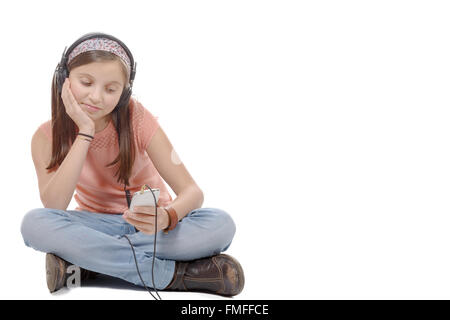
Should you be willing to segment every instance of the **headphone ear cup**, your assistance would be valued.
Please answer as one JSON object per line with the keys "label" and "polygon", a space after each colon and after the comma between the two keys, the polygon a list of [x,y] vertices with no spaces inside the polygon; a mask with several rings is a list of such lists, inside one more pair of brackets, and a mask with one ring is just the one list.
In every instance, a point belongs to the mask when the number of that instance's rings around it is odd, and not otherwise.
{"label": "headphone ear cup", "polygon": [[61,63],[60,63],[57,68],[55,72],[56,74],[56,82],[58,93],[59,94],[61,94],[62,90],[62,87],[65,80],[68,76],[68,72],[66,68],[63,66],[64,67],[60,67],[61,65]]}

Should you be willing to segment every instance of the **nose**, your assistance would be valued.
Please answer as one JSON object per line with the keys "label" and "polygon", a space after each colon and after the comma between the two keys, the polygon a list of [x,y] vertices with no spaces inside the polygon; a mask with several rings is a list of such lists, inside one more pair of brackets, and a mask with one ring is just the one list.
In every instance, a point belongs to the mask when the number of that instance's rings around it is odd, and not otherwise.
{"label": "nose", "polygon": [[91,89],[89,93],[89,98],[91,102],[95,105],[100,102],[101,98],[101,87],[99,86],[91,86]]}

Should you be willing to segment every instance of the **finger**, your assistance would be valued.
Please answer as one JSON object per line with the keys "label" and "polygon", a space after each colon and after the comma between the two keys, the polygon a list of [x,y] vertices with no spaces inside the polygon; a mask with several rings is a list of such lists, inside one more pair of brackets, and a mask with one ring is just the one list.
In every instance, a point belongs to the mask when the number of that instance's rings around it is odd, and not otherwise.
{"label": "finger", "polygon": [[70,107],[67,94],[67,79],[68,79],[67,77],[63,84],[61,95],[61,97],[66,108],[69,107]]}
{"label": "finger", "polygon": [[67,77],[64,82],[62,88],[62,93],[65,93],[65,96],[68,97],[69,97],[69,93],[71,93],[70,85],[70,81],[68,77]]}
{"label": "finger", "polygon": [[62,98],[65,92],[66,85],[66,81],[64,81],[62,87],[61,94]]}
{"label": "finger", "polygon": [[128,223],[133,225],[134,226],[138,226],[136,225],[141,223],[141,222],[134,219],[128,216],[123,216],[123,219],[128,222]]}
{"label": "finger", "polygon": [[63,93],[67,93],[68,82],[68,78],[66,78],[64,82],[62,87],[62,91]]}
{"label": "finger", "polygon": [[155,207],[153,206],[136,206],[133,208],[133,212],[136,213],[143,213],[149,215],[155,215]]}
{"label": "finger", "polygon": [[75,104],[77,103],[75,98],[70,88],[70,83],[67,77],[67,93],[68,99],[69,99],[71,103]]}
{"label": "finger", "polygon": [[71,107],[70,109],[70,104],[67,98],[67,95],[65,91],[63,91],[61,95],[61,96],[63,103],[64,106],[67,113],[70,113]]}
{"label": "finger", "polygon": [[153,223],[154,221],[154,215],[150,215],[145,213],[127,212],[126,217],[132,218],[132,219],[146,223]]}
{"label": "finger", "polygon": [[125,217],[124,219],[130,224],[137,228],[137,229],[146,233],[151,233],[154,228],[153,224],[144,223],[140,221],[133,219],[134,218]]}

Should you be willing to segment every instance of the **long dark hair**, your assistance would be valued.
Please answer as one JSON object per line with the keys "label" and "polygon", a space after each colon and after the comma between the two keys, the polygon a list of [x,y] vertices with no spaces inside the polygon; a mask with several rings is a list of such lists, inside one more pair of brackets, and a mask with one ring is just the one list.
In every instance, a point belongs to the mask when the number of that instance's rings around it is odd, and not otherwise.
{"label": "long dark hair", "polygon": [[[61,96],[57,91],[55,74],[52,81],[51,97],[52,111],[52,154],[50,163],[46,169],[50,172],[58,169],[69,151],[78,133],[78,127],[66,112]],[[119,167],[114,176],[118,176],[117,182],[128,185],[131,172],[135,157],[135,147],[133,141],[133,132],[130,120],[130,109],[129,105],[132,101],[131,98],[128,104],[121,106],[117,105],[111,113],[113,123],[118,135],[119,153],[113,162],[105,166],[109,167],[119,163]],[[126,79],[129,79],[130,72],[129,68],[123,63],[119,57],[109,52],[92,50],[80,54],[73,59],[68,66],[69,71],[76,67],[94,62],[113,61],[119,61]],[[126,87],[130,86],[128,82]]]}

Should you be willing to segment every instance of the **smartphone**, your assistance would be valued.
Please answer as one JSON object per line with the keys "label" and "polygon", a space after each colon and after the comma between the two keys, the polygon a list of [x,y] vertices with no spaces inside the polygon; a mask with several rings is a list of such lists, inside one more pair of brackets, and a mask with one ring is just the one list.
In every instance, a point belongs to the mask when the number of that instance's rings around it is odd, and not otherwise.
{"label": "smartphone", "polygon": [[[150,189],[142,190],[135,193],[133,195],[130,205],[130,210],[133,211],[135,206],[152,206],[156,207],[159,198],[160,188],[156,188],[151,191],[150,190]],[[153,195],[152,193],[153,190]],[[156,199],[156,204],[155,202]]]}

